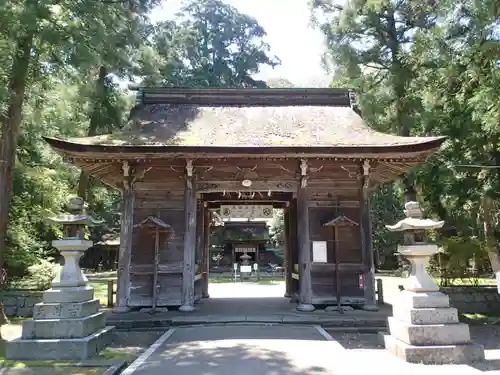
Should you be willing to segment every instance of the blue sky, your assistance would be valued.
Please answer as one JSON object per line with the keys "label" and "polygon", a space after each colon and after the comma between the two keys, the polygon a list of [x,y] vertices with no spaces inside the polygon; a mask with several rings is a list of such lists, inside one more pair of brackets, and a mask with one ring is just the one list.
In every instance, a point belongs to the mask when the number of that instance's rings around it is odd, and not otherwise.
{"label": "blue sky", "polygon": [[[321,58],[324,51],[323,37],[320,31],[313,29],[309,24],[310,13],[307,4],[307,0],[223,0],[235,7],[241,12],[249,15],[257,19],[267,32],[266,42],[271,45],[271,53],[281,58],[282,64],[274,69],[265,67],[256,77],[265,80],[272,78],[286,78],[298,86],[327,86],[330,80],[321,66]],[[163,5],[153,12],[151,18],[155,21],[169,19],[180,9],[182,0],[164,0]]]}

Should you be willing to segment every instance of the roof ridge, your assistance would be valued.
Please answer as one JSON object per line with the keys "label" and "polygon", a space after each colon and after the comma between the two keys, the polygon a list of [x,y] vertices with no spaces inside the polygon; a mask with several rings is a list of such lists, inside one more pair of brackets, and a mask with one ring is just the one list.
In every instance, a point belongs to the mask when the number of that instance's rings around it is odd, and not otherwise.
{"label": "roof ridge", "polygon": [[291,106],[295,105],[302,106],[339,106],[352,107],[354,94],[353,89],[339,88],[266,88],[262,89],[252,88],[184,88],[180,87],[170,88],[158,88],[137,87],[132,89],[139,91],[136,93],[137,104],[188,104],[211,105],[238,106]]}

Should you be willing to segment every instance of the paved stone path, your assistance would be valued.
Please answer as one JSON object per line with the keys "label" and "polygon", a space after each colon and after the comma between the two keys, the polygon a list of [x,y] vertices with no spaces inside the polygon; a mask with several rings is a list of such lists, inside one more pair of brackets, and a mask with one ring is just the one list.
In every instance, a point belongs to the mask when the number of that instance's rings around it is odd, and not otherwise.
{"label": "paved stone path", "polygon": [[288,299],[283,297],[285,290],[284,283],[269,285],[247,282],[211,284],[209,288],[210,298],[201,300],[196,306],[196,311],[187,314],[172,309],[167,312],[158,312],[152,315],[142,312],[135,311],[123,314],[115,314],[108,311],[108,324],[113,325],[120,329],[155,327],[167,327],[171,325],[183,325],[213,323],[242,322],[255,322],[297,324],[316,324],[328,326],[357,326],[384,327],[386,323],[386,318],[390,312],[390,307],[385,306],[378,312],[372,312],[360,310],[349,311],[344,314],[322,310],[317,310],[312,313],[303,313],[296,310],[296,303],[290,303]]}
{"label": "paved stone path", "polygon": [[345,349],[337,340],[329,341],[313,326],[199,326],[196,327],[177,328],[166,342],[162,345],[134,371],[125,370],[124,375],[159,375],[164,374],[187,375],[355,375],[363,374],[378,375],[488,375],[497,374],[500,367],[496,361],[477,365],[473,367],[465,365],[431,366],[408,364],[384,350],[364,349]]}

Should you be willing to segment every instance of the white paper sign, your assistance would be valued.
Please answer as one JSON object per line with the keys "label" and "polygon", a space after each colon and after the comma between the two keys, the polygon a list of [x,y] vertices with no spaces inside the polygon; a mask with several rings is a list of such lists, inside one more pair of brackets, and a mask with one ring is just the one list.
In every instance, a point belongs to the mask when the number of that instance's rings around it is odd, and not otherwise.
{"label": "white paper sign", "polygon": [[325,241],[313,241],[313,263],[327,263],[327,242]]}
{"label": "white paper sign", "polygon": [[250,248],[246,247],[235,247],[235,252],[243,252],[252,253],[256,252],[256,249],[254,247]]}
{"label": "white paper sign", "polygon": [[249,265],[242,265],[240,268],[240,272],[247,273],[251,273],[252,271],[252,267]]}

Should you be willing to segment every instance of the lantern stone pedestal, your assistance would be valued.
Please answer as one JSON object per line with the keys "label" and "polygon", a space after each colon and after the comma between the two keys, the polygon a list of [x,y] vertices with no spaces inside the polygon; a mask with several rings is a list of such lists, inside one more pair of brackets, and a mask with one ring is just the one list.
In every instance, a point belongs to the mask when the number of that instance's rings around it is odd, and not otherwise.
{"label": "lantern stone pedestal", "polygon": [[[100,302],[94,298],[94,289],[87,285],[88,281],[80,268],[78,263],[80,258],[93,243],[79,238],[74,238],[53,241],[53,246],[59,250],[65,261],[63,266],[52,282],[52,288],[43,293],[43,302],[34,305],[33,320],[23,321],[21,338],[7,342],[5,358],[16,360],[84,360],[99,353],[110,341],[112,332],[114,328],[105,324],[105,312],[99,312]],[[82,222],[81,215],[78,222]]]}
{"label": "lantern stone pedestal", "polygon": [[454,364],[476,362],[484,359],[484,348],[480,345],[471,342],[469,326],[459,322],[457,309],[450,306],[449,297],[439,291],[439,287],[425,270],[430,257],[438,252],[437,246],[425,243],[420,235],[422,230],[440,228],[444,223],[420,218],[418,213],[419,209],[417,202],[408,202],[406,207],[407,218],[395,225],[386,227],[392,231],[405,231],[405,245],[399,246],[397,250],[411,262],[411,273],[402,292],[393,307],[393,316],[388,318],[388,322],[390,334],[384,336],[385,347],[392,353],[408,362],[428,364]]}

